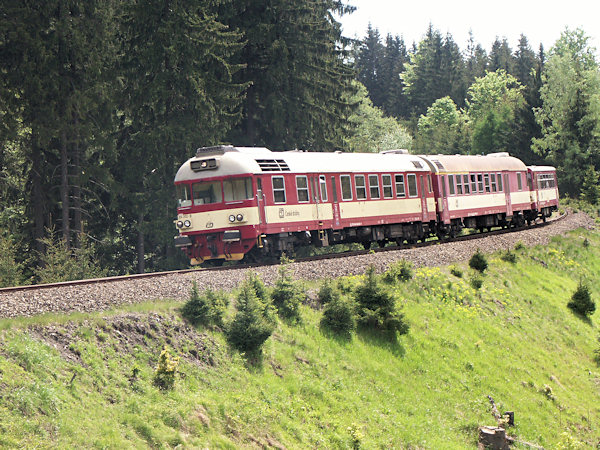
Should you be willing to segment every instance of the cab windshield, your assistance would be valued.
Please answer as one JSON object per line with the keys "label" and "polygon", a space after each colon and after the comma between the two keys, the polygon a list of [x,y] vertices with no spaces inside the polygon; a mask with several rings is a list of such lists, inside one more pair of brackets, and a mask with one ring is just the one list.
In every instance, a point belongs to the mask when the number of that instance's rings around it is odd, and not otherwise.
{"label": "cab windshield", "polygon": [[221,181],[214,181],[212,182],[204,182],[194,183],[192,186],[193,201],[195,206],[196,205],[213,204],[222,202],[222,196]]}
{"label": "cab windshield", "polygon": [[231,180],[225,180],[223,183],[224,196],[226,202],[247,200],[253,198],[252,186],[252,182],[250,177],[244,177]]}

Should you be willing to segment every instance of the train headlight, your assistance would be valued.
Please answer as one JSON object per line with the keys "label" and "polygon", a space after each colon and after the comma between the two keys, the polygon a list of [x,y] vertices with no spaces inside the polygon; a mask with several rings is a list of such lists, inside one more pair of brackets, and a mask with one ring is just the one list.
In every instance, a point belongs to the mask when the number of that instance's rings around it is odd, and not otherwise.
{"label": "train headlight", "polygon": [[229,216],[229,221],[230,223],[234,223],[236,219],[235,214],[234,216],[233,214]]}
{"label": "train headlight", "polygon": [[188,228],[191,227],[191,221],[189,220],[185,220],[183,224],[184,226],[184,227]]}
{"label": "train headlight", "polygon": [[184,224],[184,222],[180,220],[176,223],[177,228],[183,228]]}
{"label": "train headlight", "polygon": [[238,214],[236,217],[237,221],[242,222],[244,220],[244,216],[242,214]]}

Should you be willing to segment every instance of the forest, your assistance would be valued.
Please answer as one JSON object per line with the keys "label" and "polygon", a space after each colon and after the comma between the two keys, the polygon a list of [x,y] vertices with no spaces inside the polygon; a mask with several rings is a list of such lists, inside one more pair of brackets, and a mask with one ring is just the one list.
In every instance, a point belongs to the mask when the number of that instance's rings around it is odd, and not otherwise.
{"label": "forest", "polygon": [[336,18],[355,9],[339,0],[253,1],[229,0],[193,0],[186,2],[146,0],[49,0],[45,2],[5,0],[0,20],[0,287],[79,278],[181,268],[188,263],[173,246],[175,208],[173,180],[177,168],[199,147],[227,143],[280,150],[343,151],[357,152],[404,148],[419,154],[455,153],[478,154],[506,151],[530,164],[548,164],[557,166],[561,195],[598,202],[600,159],[600,73],[597,54],[584,30],[565,29],[550,49],[532,48],[525,34],[513,50],[505,39],[498,39],[486,50],[472,37],[462,50],[449,34],[443,35],[431,24],[419,42],[406,43],[399,35],[382,37],[377,29],[369,26],[361,40],[346,39]]}

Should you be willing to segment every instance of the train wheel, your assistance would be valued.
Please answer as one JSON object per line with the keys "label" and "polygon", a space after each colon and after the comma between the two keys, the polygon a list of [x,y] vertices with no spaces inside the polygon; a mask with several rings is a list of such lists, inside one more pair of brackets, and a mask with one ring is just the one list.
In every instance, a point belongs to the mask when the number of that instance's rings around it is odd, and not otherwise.
{"label": "train wheel", "polygon": [[367,242],[362,242],[363,247],[365,250],[369,250],[371,247],[371,242],[369,241],[365,241]]}
{"label": "train wheel", "polygon": [[382,240],[378,241],[378,244],[380,248],[384,248],[385,247],[387,242],[385,240]]}

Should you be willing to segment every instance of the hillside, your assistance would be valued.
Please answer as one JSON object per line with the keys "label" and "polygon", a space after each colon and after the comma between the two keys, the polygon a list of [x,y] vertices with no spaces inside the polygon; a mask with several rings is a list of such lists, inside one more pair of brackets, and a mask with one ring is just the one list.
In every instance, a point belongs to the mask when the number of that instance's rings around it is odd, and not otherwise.
{"label": "hillside", "polygon": [[[507,431],[520,440],[551,448],[595,447],[600,441],[600,370],[593,357],[600,346],[597,313],[589,321],[573,314],[566,305],[581,278],[587,280],[597,304],[600,275],[600,233],[580,230],[553,240],[548,247],[514,249],[515,263],[503,252],[488,256],[489,266],[479,291],[470,285],[475,273],[464,264],[447,267],[414,269],[412,281],[389,284],[410,325],[410,332],[393,343],[373,333],[357,333],[348,341],[319,331],[320,310],[304,306],[302,325],[278,324],[277,330],[264,346],[262,361],[251,363],[229,347],[219,329],[192,328],[179,317],[179,303],[163,301],[125,307],[110,312],[0,321],[0,447],[87,448],[227,448],[250,447],[303,448],[399,447],[404,448],[474,448],[478,425],[495,425],[488,396],[494,398],[500,412],[514,411],[516,424]],[[174,390],[161,391],[151,383],[159,355],[166,343],[172,355],[181,356]],[[341,280],[347,291],[361,283],[361,275]],[[307,282],[307,292],[314,292],[319,285]]]}

